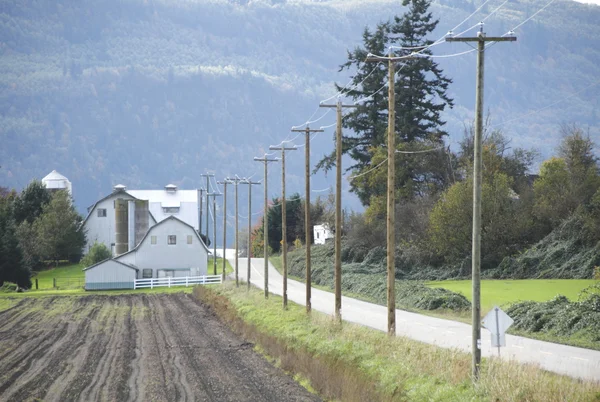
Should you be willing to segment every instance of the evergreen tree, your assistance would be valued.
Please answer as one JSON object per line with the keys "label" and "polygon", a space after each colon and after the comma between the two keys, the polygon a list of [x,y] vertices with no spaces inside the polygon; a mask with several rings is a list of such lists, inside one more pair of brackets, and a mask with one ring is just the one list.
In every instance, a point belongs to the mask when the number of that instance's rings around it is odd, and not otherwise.
{"label": "evergreen tree", "polygon": [[54,193],[50,202],[44,206],[42,215],[35,221],[34,225],[36,229],[41,254],[46,259],[54,261],[65,260],[76,262],[80,260],[85,242],[85,233],[79,229],[82,219],[73,206],[70,196],[66,191],[59,191]]}
{"label": "evergreen tree", "polygon": [[[344,127],[352,130],[357,136],[344,136],[344,153],[348,153],[356,163],[349,168],[358,174],[371,170],[381,162],[377,156],[386,143],[388,96],[385,86],[388,80],[388,69],[387,62],[376,64],[364,62],[368,53],[383,55],[388,53],[387,49],[393,45],[401,46],[394,56],[405,56],[419,50],[423,57],[397,64],[395,81],[396,101],[395,105],[396,119],[395,123],[398,149],[419,150],[443,146],[443,137],[448,134],[441,129],[445,123],[440,117],[444,109],[452,106],[452,101],[446,94],[450,79],[444,77],[442,71],[432,59],[427,56],[432,53],[424,47],[433,43],[425,37],[435,29],[437,22],[428,11],[430,3],[426,0],[404,0],[403,5],[409,7],[404,15],[394,17],[393,22],[379,23],[373,34],[366,28],[363,37],[363,47],[348,53],[348,60],[340,69],[356,68],[356,73],[352,78],[353,85],[349,91],[337,86],[338,90],[342,90],[354,100],[361,100],[358,107],[343,118]],[[400,197],[411,198],[416,195],[445,188],[448,184],[449,176],[446,169],[440,169],[440,153],[432,155],[426,155],[421,158],[398,156],[397,161],[396,183]],[[365,206],[377,202],[377,198],[385,197],[385,175],[380,175],[381,179],[371,180],[364,175],[352,181],[351,188]],[[334,162],[334,153],[317,163],[317,168],[330,169]]]}
{"label": "evergreen tree", "polygon": [[[281,200],[278,198],[272,199],[273,205],[269,207],[267,212],[268,216],[268,220],[269,248],[275,252],[279,252],[281,249],[282,235],[282,209]],[[295,239],[295,233],[297,233],[299,222],[299,211],[301,211],[302,205],[299,193],[295,193],[288,199],[286,199],[286,213],[287,231],[286,235],[288,244],[291,244]]]}
{"label": "evergreen tree", "polygon": [[31,223],[42,213],[43,206],[49,203],[51,198],[50,194],[42,182],[37,180],[34,180],[24,189],[14,203],[14,218],[16,223],[19,224],[24,221]]}
{"label": "evergreen tree", "polygon": [[0,286],[6,281],[14,282],[21,287],[27,288],[31,287],[31,279],[30,281],[31,272],[23,262],[23,254],[16,235],[15,224],[13,213],[14,202],[17,197],[15,192],[0,197]]}
{"label": "evergreen tree", "polygon": [[[364,48],[358,47],[348,53],[348,61],[340,66],[340,71],[357,67],[357,72],[346,87],[335,84],[337,91],[342,92],[356,100],[362,100],[355,109],[347,113],[343,121],[344,128],[349,128],[360,135],[356,136],[344,135],[343,140],[344,153],[349,153],[355,163],[347,169],[359,169],[369,165],[371,158],[370,147],[384,145],[387,126],[387,92],[383,87],[387,81],[387,66],[383,62],[376,65],[364,62],[368,54],[382,54],[386,52],[386,45],[389,40],[389,23],[380,23],[372,33],[367,26],[363,33]],[[319,162],[315,168],[329,170],[335,165],[335,150]]]}

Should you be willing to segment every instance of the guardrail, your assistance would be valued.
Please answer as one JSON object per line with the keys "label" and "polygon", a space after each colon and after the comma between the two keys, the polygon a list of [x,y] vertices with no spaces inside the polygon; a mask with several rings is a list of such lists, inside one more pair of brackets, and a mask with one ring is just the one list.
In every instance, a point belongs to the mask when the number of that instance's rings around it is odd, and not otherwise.
{"label": "guardrail", "polygon": [[134,289],[147,288],[181,286],[187,286],[201,284],[218,284],[222,283],[222,275],[204,275],[206,276],[184,277],[172,277],[156,278],[138,279],[134,280]]}

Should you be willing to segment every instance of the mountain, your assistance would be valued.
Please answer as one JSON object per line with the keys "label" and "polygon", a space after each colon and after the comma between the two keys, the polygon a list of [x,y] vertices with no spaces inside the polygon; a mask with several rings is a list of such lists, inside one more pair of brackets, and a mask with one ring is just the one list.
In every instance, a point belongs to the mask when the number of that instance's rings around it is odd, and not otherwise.
{"label": "mountain", "polygon": [[[197,188],[206,182],[198,175],[212,169],[218,178],[236,174],[261,179],[263,167],[251,159],[268,151],[268,146],[294,137],[289,129],[327,112],[318,108],[319,100],[335,95],[332,82],[347,83],[348,72],[337,72],[348,50],[360,43],[363,29],[405,11],[399,0],[331,0],[187,1],[135,0],[77,1],[1,0],[0,11],[0,185],[19,188],[55,169],[71,179],[76,204],[81,212],[119,182],[131,188],[161,188],[170,181],[184,188]],[[590,136],[600,139],[599,114],[600,6],[557,0],[517,30],[517,43],[501,43],[486,50],[485,106],[495,124],[499,124],[515,146],[539,149],[543,158],[549,156],[559,142],[559,123],[576,122],[590,129]],[[447,76],[455,80],[449,90],[457,106],[445,114],[452,147],[462,137],[463,125],[473,118],[475,83],[475,53],[437,59]],[[548,4],[542,0],[508,1],[485,22],[487,34],[502,35]],[[441,36],[482,5],[481,1],[439,0],[430,9],[440,21],[436,35]],[[303,150],[289,153],[286,176],[288,193],[303,190]],[[313,162],[333,149],[331,129],[315,137],[312,148]],[[455,33],[473,25],[504,3],[491,0]],[[435,55],[456,54],[470,49],[464,44],[444,43],[432,49]],[[272,166],[269,176],[270,195],[280,194],[280,167]],[[334,186],[334,175],[316,174],[312,186],[318,190]],[[334,123],[332,111],[312,127]],[[263,191],[255,191],[255,211],[260,209]],[[353,195],[346,197],[348,207],[361,208]]]}

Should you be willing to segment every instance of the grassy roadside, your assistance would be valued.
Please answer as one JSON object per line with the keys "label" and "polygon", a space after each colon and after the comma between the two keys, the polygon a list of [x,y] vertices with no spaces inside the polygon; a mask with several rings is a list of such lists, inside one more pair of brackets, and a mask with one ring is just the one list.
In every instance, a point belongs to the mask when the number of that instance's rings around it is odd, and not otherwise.
{"label": "grassy roadside", "polygon": [[484,359],[480,381],[475,388],[470,381],[470,354],[444,349],[399,337],[390,338],[382,332],[346,323],[340,325],[327,316],[314,311],[307,316],[303,307],[291,302],[287,311],[281,309],[281,298],[273,295],[266,301],[260,290],[240,291],[229,283],[220,287],[196,287],[194,295],[211,306],[218,315],[249,341],[253,342],[268,355],[278,360],[282,368],[308,379],[312,388],[325,398],[349,401],[377,400],[384,401],[418,400],[429,401],[566,401],[600,401],[600,385],[576,380],[543,371],[533,366],[506,362],[495,359]]}

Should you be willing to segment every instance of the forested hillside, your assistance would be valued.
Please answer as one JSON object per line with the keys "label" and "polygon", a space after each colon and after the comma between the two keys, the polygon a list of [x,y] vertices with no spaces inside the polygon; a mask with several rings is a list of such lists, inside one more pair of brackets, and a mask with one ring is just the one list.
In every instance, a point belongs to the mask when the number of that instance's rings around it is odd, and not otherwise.
{"label": "forested hillside", "polygon": [[[225,1],[87,0],[77,1],[1,0],[0,5],[0,185],[19,189],[56,168],[73,182],[75,202],[81,211],[120,181],[130,187],[158,187],[172,181],[187,189],[201,186],[199,174],[210,168],[219,176],[261,174],[259,165],[251,159],[290,135],[290,126],[305,122],[323,98],[334,94],[333,81],[344,84],[354,71],[338,73],[338,68],[346,59],[346,52],[360,43],[363,30],[404,11],[400,1]],[[544,157],[559,143],[558,123],[575,122],[590,129],[591,136],[599,135],[599,86],[588,87],[597,82],[600,59],[600,7],[559,0],[517,30],[518,42],[493,46],[486,55],[486,105],[494,124],[518,118],[501,127],[516,146],[539,149]],[[462,138],[463,124],[473,118],[475,54],[437,59],[446,76],[454,81],[448,89],[456,107],[443,113],[453,146]],[[486,32],[502,35],[541,8],[546,1],[508,2],[486,22]],[[478,8],[482,1],[443,0],[432,5],[432,12],[440,21],[434,40]],[[292,190],[300,190],[303,182],[302,156],[299,151],[289,161],[288,182]],[[333,149],[330,131],[315,138],[314,161]],[[461,29],[470,27],[503,3],[491,1]],[[434,54],[451,54],[468,50],[464,44],[446,44],[435,47]],[[314,188],[326,187],[334,182],[320,173],[315,177]],[[279,192],[279,168],[272,169],[272,195]],[[333,113],[314,125],[334,123]],[[543,111],[523,117],[518,116],[549,106]]]}

